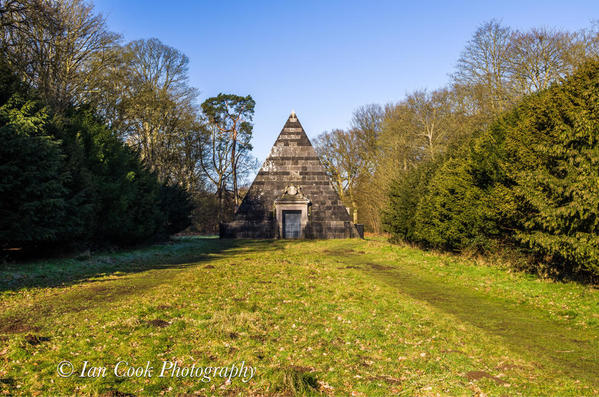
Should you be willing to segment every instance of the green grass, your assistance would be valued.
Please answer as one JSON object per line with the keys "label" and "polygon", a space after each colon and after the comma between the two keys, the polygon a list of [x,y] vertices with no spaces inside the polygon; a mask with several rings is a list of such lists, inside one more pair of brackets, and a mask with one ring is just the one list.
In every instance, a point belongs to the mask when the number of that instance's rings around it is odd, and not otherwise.
{"label": "green grass", "polygon": [[[34,263],[0,270],[0,392],[14,394],[44,394],[155,395],[163,393],[220,394],[467,395],[596,395],[599,391],[599,293],[595,288],[572,283],[557,283],[455,257],[391,245],[381,240],[275,241],[242,241],[193,238],[131,252],[101,255],[85,260],[60,260]],[[111,371],[120,359],[141,367],[149,361],[157,368],[162,360],[177,361],[182,365],[223,366],[244,361],[258,371],[250,382],[176,378],[116,378]],[[109,368],[105,378],[58,377],[56,364],[68,359],[80,370],[84,361]]]}

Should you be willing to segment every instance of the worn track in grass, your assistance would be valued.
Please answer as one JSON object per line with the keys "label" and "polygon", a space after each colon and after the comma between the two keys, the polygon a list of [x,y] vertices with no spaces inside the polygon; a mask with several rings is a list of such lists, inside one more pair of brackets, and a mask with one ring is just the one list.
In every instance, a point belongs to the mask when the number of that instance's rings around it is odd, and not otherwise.
{"label": "worn track in grass", "polygon": [[[5,283],[0,296],[0,390],[14,394],[116,394],[155,395],[165,392],[211,394],[288,394],[425,395],[446,394],[535,395],[589,395],[598,394],[599,352],[599,298],[596,290],[588,286],[550,282],[491,266],[478,266],[467,260],[391,245],[381,240],[289,241],[229,241],[190,239],[140,251],[91,258],[89,269],[85,263],[70,261],[40,262],[20,267],[19,283]],[[84,360],[109,367],[122,358],[138,364],[172,358],[186,364],[213,365],[244,361],[258,368],[257,376],[250,383],[172,379],[61,378],[56,375],[56,363],[70,359],[78,369]]]}

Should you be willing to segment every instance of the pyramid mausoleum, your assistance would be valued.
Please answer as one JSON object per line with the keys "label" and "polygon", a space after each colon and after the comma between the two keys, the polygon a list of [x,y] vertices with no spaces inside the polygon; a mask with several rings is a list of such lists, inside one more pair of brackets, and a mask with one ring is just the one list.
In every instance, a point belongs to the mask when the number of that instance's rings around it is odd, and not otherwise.
{"label": "pyramid mausoleum", "polygon": [[333,186],[316,152],[294,112],[292,112],[274,144],[268,157],[265,161],[238,209],[232,222],[220,224],[220,238],[309,238],[322,239],[360,237],[358,231]]}

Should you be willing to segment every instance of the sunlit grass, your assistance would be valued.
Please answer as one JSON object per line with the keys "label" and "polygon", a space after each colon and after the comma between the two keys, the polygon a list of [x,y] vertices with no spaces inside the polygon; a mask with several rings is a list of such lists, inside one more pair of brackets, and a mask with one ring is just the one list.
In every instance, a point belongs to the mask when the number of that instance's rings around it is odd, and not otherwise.
{"label": "sunlit grass", "polygon": [[[80,261],[41,262],[20,268],[21,277],[3,286],[7,290],[0,295],[0,390],[16,394],[124,393],[154,395],[163,393],[234,394],[267,394],[444,395],[484,394],[497,395],[591,395],[599,392],[599,323],[599,297],[596,289],[571,283],[557,284],[492,266],[478,266],[466,260],[388,244],[382,240],[276,241],[225,241],[210,239],[187,239],[168,245]],[[256,376],[246,384],[235,378],[229,385],[219,378],[205,383],[198,379],[164,378],[116,378],[111,371],[120,359],[139,366],[149,361],[159,367],[162,360],[177,361],[182,365],[221,366],[243,362],[257,368]],[[55,366],[67,359],[79,370],[84,361],[109,368],[106,378],[58,377]],[[71,263],[75,266],[74,274],[68,274]],[[50,276],[41,278],[45,268]]]}

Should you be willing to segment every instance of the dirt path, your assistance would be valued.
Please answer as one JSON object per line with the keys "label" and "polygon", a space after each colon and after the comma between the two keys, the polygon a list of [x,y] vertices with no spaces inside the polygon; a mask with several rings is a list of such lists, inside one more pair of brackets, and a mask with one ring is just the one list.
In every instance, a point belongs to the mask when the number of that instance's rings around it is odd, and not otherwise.
{"label": "dirt path", "polygon": [[449,284],[445,280],[428,275],[424,276],[410,270],[414,269],[399,266],[391,267],[382,265],[378,269],[370,265],[363,269],[371,276],[395,288],[402,294],[407,294],[416,299],[424,301],[435,308],[456,317],[461,321],[469,323],[479,328],[486,333],[502,338],[503,342],[509,349],[528,357],[539,366],[547,365],[575,379],[584,379],[595,386],[599,386],[599,343],[597,336],[573,327],[558,323],[527,307],[476,291]]}

